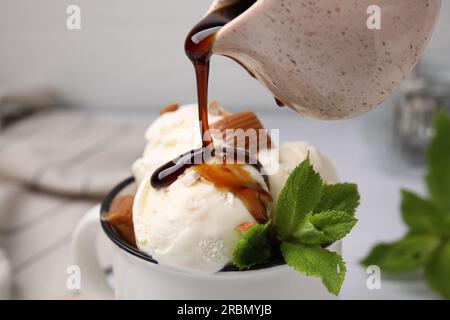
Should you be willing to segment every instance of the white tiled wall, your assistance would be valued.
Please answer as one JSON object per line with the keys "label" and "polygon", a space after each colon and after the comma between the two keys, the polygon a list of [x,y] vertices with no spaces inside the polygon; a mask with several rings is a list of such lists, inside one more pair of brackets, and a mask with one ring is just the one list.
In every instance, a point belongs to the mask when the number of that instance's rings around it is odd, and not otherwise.
{"label": "white tiled wall", "polygon": [[[170,102],[189,102],[195,100],[194,78],[192,68],[183,51],[184,38],[189,29],[202,15],[211,2],[209,0],[22,0],[0,0],[0,88],[25,84],[48,83],[61,89],[70,100],[80,105],[92,107],[158,107]],[[213,61],[211,98],[221,100],[225,105],[239,107],[253,106],[275,108],[271,95],[234,63],[217,56]],[[433,40],[432,47],[437,48],[427,56],[433,61],[450,59],[448,33],[450,29],[450,13],[445,13],[441,24],[439,36]],[[70,31],[66,29],[66,7],[71,4],[78,4],[82,10],[82,31]],[[446,12],[450,12],[449,0],[444,0]],[[440,54],[442,48],[447,48],[447,57]]]}

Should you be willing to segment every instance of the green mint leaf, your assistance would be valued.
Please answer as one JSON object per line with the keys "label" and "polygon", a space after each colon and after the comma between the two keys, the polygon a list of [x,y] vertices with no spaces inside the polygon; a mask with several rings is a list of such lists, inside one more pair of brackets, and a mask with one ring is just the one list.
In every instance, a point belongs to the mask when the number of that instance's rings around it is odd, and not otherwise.
{"label": "green mint leaf", "polygon": [[366,266],[375,265],[380,267],[382,271],[389,272],[409,272],[414,271],[421,267],[425,266],[436,249],[439,245],[440,241],[439,237],[421,234],[410,234],[401,240],[391,244],[381,244],[375,247],[372,251],[361,263]]}
{"label": "green mint leaf", "polygon": [[309,157],[299,165],[290,175],[284,187],[281,192],[275,208],[275,225],[278,236],[283,240],[289,239],[298,228],[300,223],[306,215],[314,209],[321,198],[322,182],[319,174],[310,165]]}
{"label": "green mint leaf", "polygon": [[447,241],[436,250],[429,262],[426,268],[425,278],[429,286],[434,290],[440,294],[444,298],[450,300],[450,241]]}
{"label": "green mint leaf", "polygon": [[446,210],[450,210],[450,118],[443,110],[436,115],[434,127],[435,129],[435,135],[430,144],[427,151],[428,171],[427,177],[426,179],[431,196],[439,206]]}
{"label": "green mint leaf", "polygon": [[270,221],[263,225],[258,224],[243,232],[243,236],[238,242],[235,247],[232,254],[232,263],[240,269],[248,269],[255,265],[265,262],[271,255],[271,251],[267,240],[267,236],[271,221]]}
{"label": "green mint leaf", "polygon": [[342,259],[338,254],[329,251],[318,246],[285,242],[283,242],[281,246],[281,252],[286,263],[298,271],[303,273],[309,276],[313,276],[321,278],[323,283],[331,294],[338,295],[342,286],[345,277],[346,267]]}
{"label": "green mint leaf", "polygon": [[402,199],[401,210],[403,219],[410,229],[410,233],[421,233],[434,232],[437,234],[447,234],[450,227],[450,214],[447,214],[433,202],[430,200],[422,198],[408,191],[404,190],[402,192]]}
{"label": "green mint leaf", "polygon": [[317,245],[325,244],[330,242],[329,238],[325,234],[322,230],[320,230],[313,224],[311,220],[312,214],[308,214],[305,218],[300,225],[298,230],[294,233],[293,237],[297,242],[306,244]]}
{"label": "green mint leaf", "polygon": [[333,242],[341,239],[349,233],[358,220],[351,215],[345,212],[333,210],[317,213],[311,217],[311,221],[316,228],[324,232],[325,235]]}
{"label": "green mint leaf", "polygon": [[308,214],[300,226],[299,230],[293,235],[300,243],[311,244],[329,244],[341,239],[347,235],[358,221],[352,215],[345,212],[331,210],[311,215],[313,214]]}
{"label": "green mint leaf", "polygon": [[358,190],[357,185],[348,183],[338,183],[340,184],[325,185],[322,191],[321,199],[314,211],[315,212],[321,212],[329,210],[333,210],[342,211],[346,212],[350,214],[354,214],[359,204],[360,200],[360,196]]}
{"label": "green mint leaf", "polygon": [[367,257],[364,258],[361,262],[362,265],[367,267],[372,265],[376,265],[379,266],[384,264],[384,259],[387,253],[391,248],[393,244],[384,243],[383,243],[375,245],[372,250]]}

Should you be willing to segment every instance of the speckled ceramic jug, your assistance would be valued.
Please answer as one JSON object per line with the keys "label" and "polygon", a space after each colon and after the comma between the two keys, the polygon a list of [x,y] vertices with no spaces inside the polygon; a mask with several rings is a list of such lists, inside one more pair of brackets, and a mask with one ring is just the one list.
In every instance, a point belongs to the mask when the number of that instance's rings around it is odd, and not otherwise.
{"label": "speckled ceramic jug", "polygon": [[[391,92],[416,64],[431,35],[440,10],[441,0],[316,0],[312,1],[300,0],[258,0],[254,5],[219,31],[213,49],[214,53],[231,57],[243,64],[280,100],[300,113],[312,117],[324,119],[337,119],[354,117],[371,109],[388,96]],[[371,17],[370,5],[378,5],[381,10],[381,29],[370,30],[366,21]],[[235,2],[240,0],[216,0],[210,10]]]}

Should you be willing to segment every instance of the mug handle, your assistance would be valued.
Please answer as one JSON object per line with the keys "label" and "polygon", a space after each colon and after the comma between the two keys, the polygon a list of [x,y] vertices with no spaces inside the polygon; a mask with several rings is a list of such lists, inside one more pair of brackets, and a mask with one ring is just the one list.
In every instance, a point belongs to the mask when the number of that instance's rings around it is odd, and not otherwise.
{"label": "mug handle", "polygon": [[100,207],[101,206],[97,205],[86,213],[75,228],[72,238],[72,250],[75,264],[80,268],[81,276],[81,288],[82,298],[91,299],[114,299],[114,294],[113,289],[108,283],[99,261],[96,244],[96,240],[101,231],[100,218],[99,219]]}

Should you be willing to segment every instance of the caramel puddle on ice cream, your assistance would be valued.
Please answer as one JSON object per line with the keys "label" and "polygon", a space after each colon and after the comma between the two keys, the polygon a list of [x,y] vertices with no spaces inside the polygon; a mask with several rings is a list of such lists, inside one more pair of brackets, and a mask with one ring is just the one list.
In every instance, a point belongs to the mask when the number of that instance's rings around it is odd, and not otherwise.
{"label": "caramel puddle on ice cream", "polygon": [[[210,63],[213,46],[217,32],[228,23],[251,7],[257,0],[241,0],[211,12],[192,29],[185,40],[185,52],[193,64],[195,70],[197,85],[198,107],[198,117],[200,124],[200,132],[203,143],[200,149],[193,150],[166,164],[156,170],[152,175],[151,183],[154,188],[160,188],[170,185],[187,169],[193,167],[205,179],[215,185],[218,189],[232,193],[239,198],[258,222],[265,222],[267,218],[267,206],[272,200],[270,196],[250,175],[247,171],[243,169],[242,164],[233,163],[229,164],[230,158],[222,164],[206,164],[210,157],[215,155],[213,140],[209,133],[208,112],[208,86]],[[235,160],[244,158],[249,161],[250,157],[244,150],[235,149],[233,153]],[[255,167],[261,172],[261,165],[257,161]],[[197,159],[201,159],[200,165]],[[223,152],[224,156],[229,153]]]}
{"label": "caramel puddle on ice cream", "polygon": [[267,207],[272,201],[271,195],[257,182],[253,178],[249,172],[242,165],[236,164],[201,164],[193,167],[194,170],[204,179],[215,185],[215,187],[224,192],[230,192],[240,199],[246,208],[259,223],[264,223],[267,219]]}

